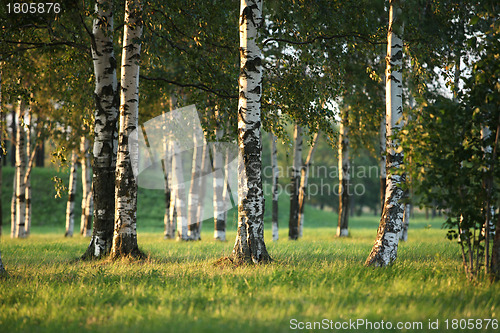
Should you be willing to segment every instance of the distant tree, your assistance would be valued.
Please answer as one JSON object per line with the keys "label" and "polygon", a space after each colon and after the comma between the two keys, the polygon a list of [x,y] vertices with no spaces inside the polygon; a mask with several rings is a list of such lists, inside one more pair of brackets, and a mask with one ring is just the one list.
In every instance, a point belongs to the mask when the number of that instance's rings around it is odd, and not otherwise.
{"label": "distant tree", "polygon": [[270,133],[271,149],[271,155],[272,177],[272,233],[273,241],[278,241],[279,237],[278,212],[279,208],[278,204],[279,190],[279,172],[277,154],[277,140],[276,136],[272,133]]}
{"label": "distant tree", "polygon": [[70,175],[69,179],[68,196],[67,204],[66,209],[66,228],[65,237],[72,237],[74,232],[74,228],[75,212],[74,210],[75,206],[75,201],[77,182],[77,178],[78,160],[76,151],[73,149],[71,154]]}
{"label": "distant tree", "polygon": [[291,180],[290,202],[289,225],[289,240],[297,240],[299,237],[299,195],[301,178],[301,171],[303,164],[302,156],[303,136],[303,129],[299,124],[295,124],[294,129],[294,136],[293,134],[294,141],[293,160]]}
{"label": "distant tree", "polygon": [[339,134],[338,162],[339,176],[339,209],[337,231],[336,235],[339,237],[346,237],[349,233],[348,229],[349,209],[350,175],[349,146],[349,106],[343,106],[341,114],[341,120]]}

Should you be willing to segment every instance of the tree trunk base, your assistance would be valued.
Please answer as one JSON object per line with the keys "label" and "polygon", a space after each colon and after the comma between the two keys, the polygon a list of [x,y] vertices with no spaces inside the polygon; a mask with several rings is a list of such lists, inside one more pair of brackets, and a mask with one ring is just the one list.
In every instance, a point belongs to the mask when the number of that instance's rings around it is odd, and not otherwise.
{"label": "tree trunk base", "polygon": [[[110,254],[112,246],[112,239],[108,239],[100,238],[96,236],[92,236],[89,246],[84,254],[82,255],[81,260],[85,261],[96,260],[106,257]],[[96,242],[98,247],[96,248]]]}

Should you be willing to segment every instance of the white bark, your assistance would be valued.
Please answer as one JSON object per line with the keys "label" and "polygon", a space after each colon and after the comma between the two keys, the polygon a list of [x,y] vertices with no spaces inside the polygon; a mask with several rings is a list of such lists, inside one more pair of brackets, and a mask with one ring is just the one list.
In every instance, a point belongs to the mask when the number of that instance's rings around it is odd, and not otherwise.
{"label": "white bark", "polygon": [[299,194],[300,182],[301,170],[303,166],[302,156],[303,136],[303,131],[301,126],[295,123],[294,136],[294,142],[293,163],[291,179],[290,204],[289,223],[289,239],[295,240],[299,238],[299,223],[298,219],[299,215]]}
{"label": "white bark", "polygon": [[[26,185],[24,180],[26,172],[26,141],[24,128],[20,121],[17,127],[16,150],[16,194],[15,233],[15,238],[25,238],[26,236],[25,220],[26,208]],[[17,108],[17,117],[19,120],[23,117],[24,109],[22,101],[20,99]]]}
{"label": "white bark", "polygon": [[14,171],[13,184],[13,189],[11,201],[11,238],[15,238],[16,236],[16,202],[17,182],[17,175],[18,171],[16,166]]}
{"label": "white bark", "polygon": [[217,125],[215,132],[216,141],[213,147],[213,166],[214,170],[213,185],[214,194],[213,198],[214,220],[214,240],[226,241],[226,237],[225,233],[226,229],[226,225],[224,210],[223,187],[224,189],[224,175],[223,170],[224,166],[223,159],[223,146],[220,142],[223,135],[223,131],[220,127],[219,113],[218,113],[217,108],[215,114]]}
{"label": "white bark", "polygon": [[314,136],[309,152],[304,165],[301,170],[301,174],[299,192],[299,213],[298,217],[299,229],[299,237],[303,236],[304,217],[305,201],[305,197],[307,192],[307,188],[309,169],[313,161],[313,157],[317,146],[316,144],[318,140],[320,132],[318,131]]}
{"label": "white bark", "polygon": [[204,209],[207,180],[208,177],[206,176],[209,171],[209,163],[210,159],[208,157],[208,145],[204,144],[202,151],[201,173],[202,175],[200,182],[199,203],[196,215],[196,219],[199,224],[198,228],[200,233],[200,239],[201,237],[201,233],[204,215]]}
{"label": "white bark", "polygon": [[380,193],[381,211],[383,211],[384,204],[385,200],[386,178],[386,117],[385,115],[381,117],[380,128]]}
{"label": "white bark", "polygon": [[171,142],[172,162],[172,190],[174,194],[174,197],[177,226],[177,235],[176,239],[185,241],[188,240],[188,220],[186,202],[186,191],[183,172],[183,161],[178,142]]}
{"label": "white bark", "polygon": [[91,177],[90,173],[91,171],[90,165],[89,146],[89,140],[84,136],[82,135],[80,145],[80,152],[82,156],[81,169],[82,184],[81,219],[80,230],[80,234],[86,237],[90,236],[90,226],[91,222],[90,207],[88,207],[92,204],[88,201],[92,200]]}
{"label": "white bark", "polygon": [[261,129],[262,57],[258,44],[258,30],[261,26],[263,20],[262,15],[262,0],[241,0],[239,25],[240,47],[240,66],[239,87],[238,126],[238,230],[232,255],[232,259],[237,262],[251,262],[256,263],[267,262],[271,260],[264,242],[263,218],[264,214],[264,201],[261,170],[262,166],[261,154],[262,152]]}
{"label": "white bark", "polygon": [[193,135],[194,147],[192,164],[191,177],[191,182],[189,191],[188,202],[188,239],[193,240],[199,240],[200,238],[199,222],[197,219],[197,215],[200,197],[199,198],[202,164],[202,158],[204,142],[203,141],[199,142],[200,139],[203,140],[203,138],[199,138],[195,135]]}
{"label": "white bark", "polygon": [[403,220],[401,233],[400,234],[399,240],[403,241],[407,241],[408,239],[408,232],[410,220],[411,206],[410,204],[406,204],[405,207]]}
{"label": "white bark", "polygon": [[75,149],[73,149],[71,157],[71,162],[69,183],[68,194],[68,198],[66,210],[66,228],[65,237],[72,237],[74,232],[74,217],[75,199],[77,183],[77,155]]}
{"label": "white bark", "polygon": [[140,0],[127,0],[125,6],[125,14],[121,71],[120,112],[120,123],[116,170],[115,209],[115,218],[113,240],[111,253],[113,257],[131,255],[135,256],[140,254],[137,244],[136,217],[137,209],[137,182],[133,170],[138,162],[138,129],[139,83],[139,66],[141,46],[140,41],[142,33],[142,5]]}
{"label": "white bark", "polygon": [[113,0],[96,0],[95,5],[95,16],[93,20],[93,36],[92,51],[95,79],[95,88],[94,92],[96,103],[96,108],[94,114],[94,136],[92,174],[92,194],[94,206],[93,213],[93,226],[92,237],[88,248],[83,257],[85,259],[98,258],[109,254],[112,245],[114,222],[114,206],[116,155],[118,143],[117,132],[117,122],[119,102],[118,98],[116,68],[117,64],[114,54],[113,30],[114,32],[113,5]]}
{"label": "white bark", "polygon": [[[272,133],[270,133],[271,147],[271,153],[272,175],[272,235],[273,241],[278,241],[279,237],[278,212],[279,207],[278,206],[279,190],[278,185],[279,176],[279,172],[277,156],[277,140],[276,136]],[[301,217],[300,212],[299,213],[299,222]]]}
{"label": "white bark", "polygon": [[31,155],[30,162],[28,164],[24,179],[25,185],[25,203],[26,207],[25,216],[25,235],[27,238],[30,234],[31,228],[32,213],[31,198],[32,197],[31,190],[31,178],[30,176],[34,158],[35,156],[36,150],[35,148],[31,154],[32,145],[31,141],[31,137],[32,119],[31,110],[29,110],[27,116],[27,125],[26,146],[27,158]]}
{"label": "white bark", "polygon": [[405,208],[402,200],[404,196],[404,191],[398,186],[405,181],[405,176],[395,174],[395,170],[400,167],[403,162],[403,152],[397,141],[393,141],[391,138],[395,130],[402,126],[402,113],[403,109],[402,96],[402,74],[403,42],[394,30],[401,27],[399,20],[400,14],[399,1],[394,0],[390,1],[389,20],[388,45],[386,80],[386,122],[387,144],[388,151],[386,164],[387,174],[387,178],[384,208],[379,227],[375,243],[369,256],[366,261],[365,265],[386,266],[390,264],[396,260],[399,237],[402,229]]}
{"label": "white bark", "polygon": [[339,172],[339,213],[336,237],[347,237],[349,233],[348,230],[349,208],[349,192],[350,174],[349,151],[348,115],[348,110],[345,106],[342,111],[342,119],[340,123],[339,134],[338,162]]}

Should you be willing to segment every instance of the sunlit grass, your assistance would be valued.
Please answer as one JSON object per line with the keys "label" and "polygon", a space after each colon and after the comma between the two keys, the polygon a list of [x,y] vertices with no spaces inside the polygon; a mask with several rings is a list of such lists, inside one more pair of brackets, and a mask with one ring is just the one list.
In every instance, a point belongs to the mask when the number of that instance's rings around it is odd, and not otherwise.
{"label": "sunlit grass", "polygon": [[[457,245],[444,239],[445,231],[434,227],[428,228],[425,220],[414,220],[409,242],[401,244],[397,264],[385,269],[364,268],[363,264],[374,240],[375,230],[355,225],[377,225],[377,218],[369,216],[352,218],[351,238],[339,239],[334,238],[334,228],[305,228],[303,239],[296,242],[288,241],[286,228],[282,228],[279,243],[268,242],[268,249],[274,260],[272,264],[253,267],[233,267],[215,264],[218,259],[230,253],[235,235],[233,230],[228,233],[228,242],[222,243],[211,240],[212,235],[208,223],[201,242],[182,243],[162,239],[161,232],[139,232],[140,247],[150,256],[146,261],[88,262],[74,261],[86,248],[88,240],[78,237],[67,239],[47,229],[41,234],[35,227],[33,236],[25,240],[2,239],[1,249],[10,277],[1,281],[0,302],[0,332],[7,332],[79,332],[83,331],[102,332],[290,332],[290,320],[309,321],[363,319],[374,321],[422,321],[426,332],[429,319],[476,318],[497,318],[499,286],[483,282],[472,285],[463,277]],[[266,238],[270,240],[270,230],[266,227]]]}

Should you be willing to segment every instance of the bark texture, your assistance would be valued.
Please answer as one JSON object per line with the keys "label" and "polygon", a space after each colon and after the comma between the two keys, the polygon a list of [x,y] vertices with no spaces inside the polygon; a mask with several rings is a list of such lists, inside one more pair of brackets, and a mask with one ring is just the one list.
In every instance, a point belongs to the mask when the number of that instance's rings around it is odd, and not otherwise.
{"label": "bark texture", "polygon": [[385,115],[381,118],[380,129],[380,191],[381,215],[382,213],[385,201],[386,181],[386,117]]}
{"label": "bark texture", "polygon": [[394,30],[401,27],[398,19],[400,10],[399,5],[399,1],[393,0],[390,2],[389,17],[388,43],[386,79],[386,122],[387,144],[387,160],[386,164],[387,176],[387,180],[384,207],[375,242],[371,252],[364,265],[371,266],[382,267],[391,264],[396,260],[399,237],[401,232],[405,209],[405,205],[402,201],[405,194],[399,185],[405,181],[405,176],[396,174],[396,170],[400,167],[403,162],[403,153],[397,142],[391,139],[394,130],[401,126],[402,108],[402,70],[403,42],[397,35]]}
{"label": "bark texture", "polygon": [[408,239],[408,232],[410,220],[411,206],[410,204],[407,204],[403,207],[405,207],[404,211],[404,215],[403,220],[401,232],[399,238],[399,240],[403,241],[407,241]]}
{"label": "bark texture", "polygon": [[137,208],[137,180],[133,170],[137,170],[138,156],[138,129],[139,83],[139,66],[141,46],[140,41],[142,33],[142,4],[140,0],[127,0],[125,6],[125,18],[121,70],[120,113],[120,124],[117,157],[116,170],[115,208],[114,229],[111,254],[113,258],[125,256],[142,256],[137,244],[136,218]]}
{"label": "bark texture", "polygon": [[279,193],[278,183],[279,179],[279,173],[277,155],[277,140],[276,136],[272,133],[270,133],[271,149],[272,178],[272,235],[273,241],[278,241],[279,237],[278,213],[279,209],[278,203]]}
{"label": "bark texture", "polygon": [[117,126],[119,99],[117,88],[116,68],[117,64],[113,49],[113,0],[96,0],[95,15],[93,22],[93,31],[94,43],[92,43],[92,52],[96,85],[94,91],[96,106],[95,113],[93,157],[93,172],[92,179],[94,209],[93,214],[93,228],[91,240],[88,248],[84,254],[82,259],[95,259],[109,254],[111,249],[113,236],[115,201],[114,203],[115,189],[116,154],[118,141],[117,132]]}
{"label": "bark texture", "polygon": [[200,240],[200,235],[199,224],[197,219],[197,215],[199,203],[200,195],[199,197],[202,165],[203,142],[199,142],[197,137],[195,134],[193,137],[194,143],[194,147],[192,164],[191,177],[191,182],[189,191],[188,202],[188,238],[191,240]]}
{"label": "bark texture", "polygon": [[226,225],[223,194],[224,184],[224,153],[223,146],[220,141],[223,135],[223,131],[220,124],[221,122],[219,113],[216,108],[215,116],[217,124],[215,135],[216,141],[213,145],[213,166],[214,170],[213,177],[213,184],[214,194],[213,198],[214,218],[214,240],[226,241]]}
{"label": "bark texture", "polygon": [[[26,205],[26,184],[24,180],[26,173],[26,162],[27,157],[26,152],[26,137],[24,128],[20,123],[17,127],[16,144],[16,189],[15,222],[15,238],[24,238],[27,236],[25,227]],[[24,107],[22,102],[20,99],[17,108],[17,118],[20,119],[24,117]]]}
{"label": "bark texture", "polygon": [[65,237],[72,237],[74,232],[74,222],[75,216],[74,211],[75,205],[75,201],[77,182],[77,155],[75,150],[72,151],[71,162],[70,173],[68,193],[68,197],[66,211],[66,228]]}
{"label": "bark texture", "polygon": [[303,165],[302,158],[302,146],[303,142],[302,127],[295,123],[294,136],[294,142],[293,163],[291,179],[290,202],[289,225],[289,240],[297,240],[299,237],[299,224],[298,220],[299,216],[299,194],[300,180],[301,170]]}
{"label": "bark texture", "polygon": [[[188,220],[186,202],[186,191],[183,172],[183,162],[178,141],[171,142],[172,160],[172,189],[174,193],[175,203],[175,214],[177,234],[176,238],[177,240],[186,241],[188,240]],[[172,215],[172,221],[174,218]]]}
{"label": "bark texture", "polygon": [[80,234],[85,237],[91,236],[92,214],[91,216],[92,199],[92,189],[91,176],[90,159],[89,148],[90,150],[89,140],[83,136],[80,143],[80,151],[82,158],[81,164],[82,190],[81,213]]}
{"label": "bark texture", "polygon": [[239,23],[240,49],[240,63],[238,119],[238,230],[231,258],[233,262],[256,263],[263,263],[271,260],[266,248],[264,240],[264,200],[261,171],[262,165],[261,155],[262,151],[261,132],[261,100],[262,78],[262,55],[257,43],[258,31],[262,24],[262,0],[241,0]]}
{"label": "bark texture", "polygon": [[344,107],[342,110],[342,117],[340,125],[338,157],[339,177],[339,211],[336,237],[344,237],[348,236],[349,208],[349,197],[350,175],[349,150],[348,115],[348,108]]}
{"label": "bark texture", "polygon": [[303,233],[304,219],[305,199],[307,192],[307,187],[309,171],[310,166],[312,165],[314,153],[316,149],[317,145],[316,144],[318,140],[320,131],[318,131],[314,136],[308,155],[304,164],[301,170],[300,184],[299,191],[299,197],[298,201],[299,207],[298,217],[299,231],[299,237],[302,237]]}

